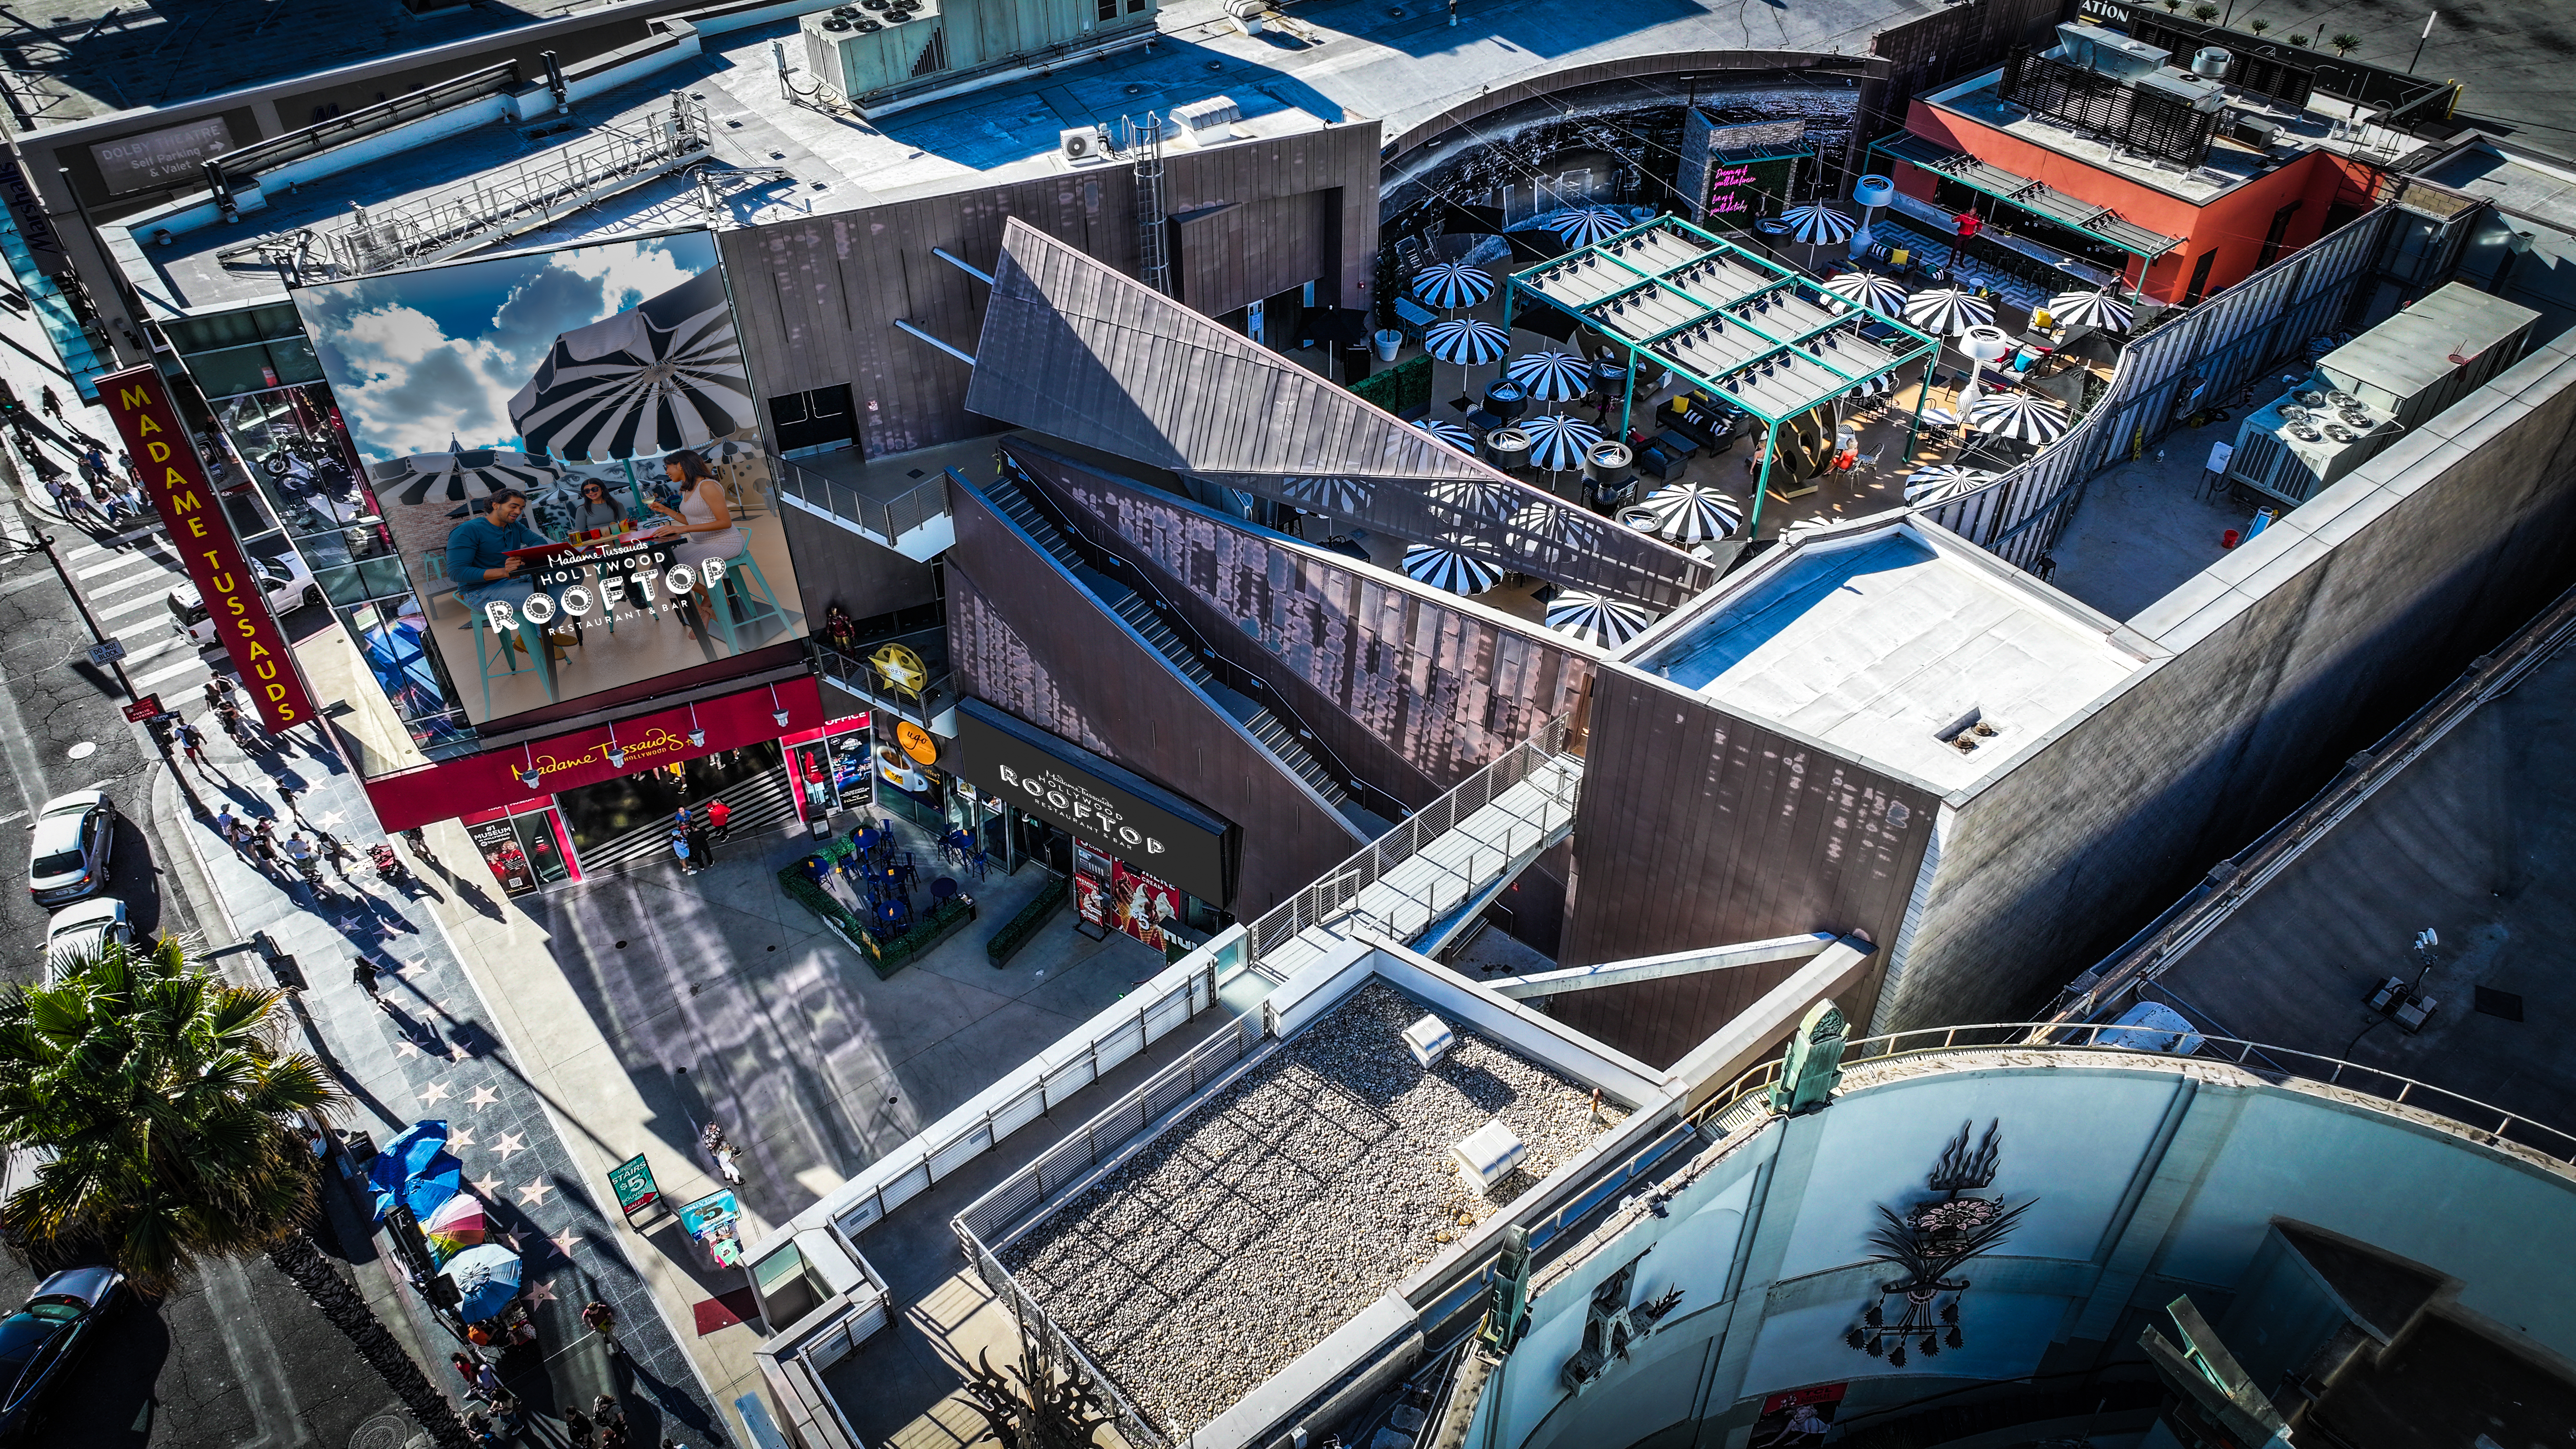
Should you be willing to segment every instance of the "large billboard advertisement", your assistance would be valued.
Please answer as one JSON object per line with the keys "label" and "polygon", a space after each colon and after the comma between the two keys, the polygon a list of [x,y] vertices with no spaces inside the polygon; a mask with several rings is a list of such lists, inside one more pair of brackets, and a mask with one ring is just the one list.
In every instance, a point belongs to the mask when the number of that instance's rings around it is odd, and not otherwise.
{"label": "large billboard advertisement", "polygon": [[294,300],[367,476],[367,490],[406,574],[408,593],[351,620],[375,658],[404,662],[383,684],[400,709],[416,716],[431,685],[413,662],[435,654],[438,689],[473,724],[515,717],[805,636],[806,630],[738,334],[709,233],[695,232],[475,260],[295,289]]}
{"label": "large billboard advertisement", "polygon": [[108,409],[147,492],[169,530],[172,548],[179,556],[266,727],[272,732],[313,719],[314,709],[295,660],[208,479],[192,438],[179,418],[157,369],[149,365],[104,375],[98,382],[100,401]]}

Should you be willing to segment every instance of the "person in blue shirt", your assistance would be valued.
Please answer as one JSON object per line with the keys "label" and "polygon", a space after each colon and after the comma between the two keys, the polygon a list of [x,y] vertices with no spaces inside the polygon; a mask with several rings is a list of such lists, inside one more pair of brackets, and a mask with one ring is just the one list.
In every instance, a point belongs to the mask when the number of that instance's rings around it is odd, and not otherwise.
{"label": "person in blue shirt", "polygon": [[447,573],[461,602],[478,611],[488,602],[501,601],[517,608],[535,592],[534,584],[523,575],[527,561],[509,556],[511,551],[544,545],[551,542],[523,519],[527,498],[516,490],[503,490],[493,495],[486,513],[466,519],[449,533],[446,550]]}

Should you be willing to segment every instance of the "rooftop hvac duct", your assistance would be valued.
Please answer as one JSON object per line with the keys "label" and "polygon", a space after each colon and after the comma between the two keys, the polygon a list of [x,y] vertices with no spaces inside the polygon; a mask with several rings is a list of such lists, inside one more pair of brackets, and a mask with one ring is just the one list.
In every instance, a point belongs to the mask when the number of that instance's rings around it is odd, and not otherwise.
{"label": "rooftop hvac duct", "polygon": [[2190,66],[2191,73],[2211,80],[2223,80],[2232,61],[2232,53],[2221,47],[2211,46],[2202,48],[2196,52]]}

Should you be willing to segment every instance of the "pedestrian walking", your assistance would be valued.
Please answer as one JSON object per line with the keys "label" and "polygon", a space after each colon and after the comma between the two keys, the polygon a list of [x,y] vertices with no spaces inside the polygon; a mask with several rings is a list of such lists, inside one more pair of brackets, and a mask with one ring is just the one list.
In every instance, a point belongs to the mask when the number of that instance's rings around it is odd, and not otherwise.
{"label": "pedestrian walking", "polygon": [[729,1184],[739,1186],[744,1180],[739,1164],[741,1149],[727,1141],[715,1154],[717,1165],[721,1174]]}
{"label": "pedestrian walking", "polygon": [[697,867],[693,859],[690,844],[685,830],[675,827],[671,836],[671,846],[685,873],[696,874]]}
{"label": "pedestrian walking", "polygon": [[292,817],[300,822],[304,820],[300,810],[300,798],[304,792],[292,784],[280,782],[277,786],[283,809]]}
{"label": "pedestrian walking", "polygon": [[570,1449],[592,1449],[595,1431],[590,1418],[578,1407],[566,1408],[563,1420],[563,1427]]}
{"label": "pedestrian walking", "polygon": [[615,1357],[622,1352],[616,1337],[617,1329],[615,1310],[602,1300],[595,1299],[585,1304],[580,1313],[581,1320],[601,1339],[608,1353]]}
{"label": "pedestrian walking", "polygon": [[612,1442],[609,1437],[613,1433],[618,1436],[614,1442],[622,1444],[627,1431],[622,1410],[617,1400],[607,1392],[595,1396],[591,1408],[591,1416],[601,1433],[603,1449]]}
{"label": "pedestrian walking", "polygon": [[186,759],[200,770],[201,774],[209,772],[203,751],[205,741],[202,730],[178,716],[173,732],[183,750]]}
{"label": "pedestrian walking", "polygon": [[352,981],[369,996],[370,1001],[381,1009],[391,1009],[381,996],[380,969],[364,955],[353,958]]}
{"label": "pedestrian walking", "polygon": [[479,1396],[479,1388],[476,1362],[461,1351],[451,1352],[451,1364],[464,1383],[464,1392],[469,1398]]}
{"label": "pedestrian walking", "polygon": [[730,807],[720,799],[711,799],[705,807],[706,820],[713,840],[720,842],[727,838],[729,827]]}
{"label": "pedestrian walking", "polygon": [[316,848],[345,882],[349,877],[348,866],[355,858],[354,854],[343,841],[328,832],[316,829]]}
{"label": "pedestrian walking", "polygon": [[203,692],[208,708],[219,712],[230,703],[230,692],[225,676],[213,675],[203,685]]}
{"label": "pedestrian walking", "polygon": [[704,870],[713,864],[713,856],[710,832],[704,825],[694,825],[686,832],[692,855],[698,863],[698,868]]}
{"label": "pedestrian walking", "polygon": [[56,392],[49,385],[40,388],[40,407],[45,414],[59,421],[63,419],[62,403]]}
{"label": "pedestrian walking", "polygon": [[476,1379],[477,1388],[482,1398],[488,1403],[494,1401],[497,1396],[505,1392],[504,1387],[494,1365],[489,1360],[479,1363]]}

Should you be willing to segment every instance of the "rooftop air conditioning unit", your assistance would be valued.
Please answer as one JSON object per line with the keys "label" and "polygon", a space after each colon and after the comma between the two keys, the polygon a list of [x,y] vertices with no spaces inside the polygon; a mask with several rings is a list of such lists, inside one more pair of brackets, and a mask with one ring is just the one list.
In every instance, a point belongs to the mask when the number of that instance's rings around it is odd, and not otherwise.
{"label": "rooftop air conditioning unit", "polygon": [[1488,1193],[1510,1173],[1527,1151],[1527,1145],[1497,1118],[1452,1147],[1452,1155],[1467,1186],[1480,1193]]}
{"label": "rooftop air conditioning unit", "polygon": [[2280,127],[2269,121],[2243,116],[2236,121],[2232,133],[2236,140],[2257,150],[2267,149],[2276,141]]}
{"label": "rooftop air conditioning unit", "polygon": [[1102,155],[1107,149],[1104,136],[1089,127],[1063,129],[1060,133],[1060,150],[1065,159],[1074,163],[1096,162],[1106,158]]}
{"label": "rooftop air conditioning unit", "polygon": [[2225,88],[2218,83],[2180,70],[2164,68],[2136,77],[2135,84],[2142,89],[2153,90],[2184,101],[2199,113],[2214,114],[2225,105]]}
{"label": "rooftop air conditioning unit", "polygon": [[2163,65],[2172,53],[2120,33],[2091,25],[2067,23],[2056,26],[2064,59],[2071,65],[2126,81],[2134,81]]}
{"label": "rooftop air conditioning unit", "polygon": [[1446,1056],[1455,1045],[1455,1037],[1451,1030],[1435,1015],[1427,1015],[1405,1029],[1403,1036],[1409,1050],[1420,1066],[1428,1068]]}
{"label": "rooftop air conditioning unit", "polygon": [[1180,134],[1193,140],[1215,140],[1224,136],[1227,128],[1241,119],[1242,113],[1239,104],[1228,96],[1218,95],[1175,107],[1169,113]]}

